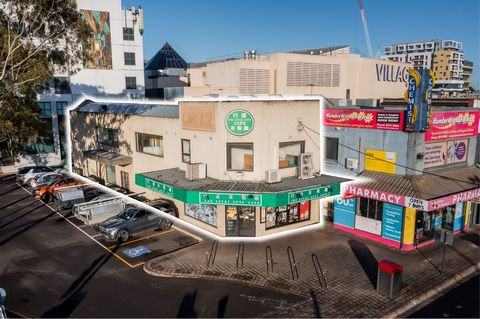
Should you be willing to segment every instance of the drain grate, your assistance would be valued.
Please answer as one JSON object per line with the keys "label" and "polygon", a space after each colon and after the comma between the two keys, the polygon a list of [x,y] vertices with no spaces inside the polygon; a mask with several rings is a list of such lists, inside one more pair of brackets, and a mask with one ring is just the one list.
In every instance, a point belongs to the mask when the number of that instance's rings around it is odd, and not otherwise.
{"label": "drain grate", "polygon": [[250,281],[254,279],[254,277],[250,275],[240,274],[232,274],[232,276],[230,277],[237,279],[246,281]]}
{"label": "drain grate", "polygon": [[205,272],[204,270],[203,275],[210,276],[220,276],[224,273],[218,271],[214,271],[208,270],[206,271]]}

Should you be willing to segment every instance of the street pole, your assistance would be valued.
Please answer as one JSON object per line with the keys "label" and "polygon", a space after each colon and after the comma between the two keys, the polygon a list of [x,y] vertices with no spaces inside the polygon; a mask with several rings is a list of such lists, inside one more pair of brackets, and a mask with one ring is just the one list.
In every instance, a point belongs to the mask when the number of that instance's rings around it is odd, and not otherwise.
{"label": "street pole", "polygon": [[443,250],[442,262],[441,269],[441,273],[443,273],[444,267],[445,254],[446,248],[446,244],[447,243],[443,242],[444,245]]}

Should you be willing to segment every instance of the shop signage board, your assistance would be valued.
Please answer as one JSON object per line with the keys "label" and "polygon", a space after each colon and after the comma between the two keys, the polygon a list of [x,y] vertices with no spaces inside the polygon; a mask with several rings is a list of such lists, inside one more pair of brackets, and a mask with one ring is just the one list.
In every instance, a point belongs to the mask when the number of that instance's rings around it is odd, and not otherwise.
{"label": "shop signage board", "polygon": [[361,197],[368,198],[394,204],[396,205],[405,206],[405,201],[406,197],[401,195],[380,191],[366,188],[355,185],[344,185],[344,192],[348,194],[355,195]]}
{"label": "shop signage board", "polygon": [[333,195],[332,188],[328,186],[324,186],[315,188],[312,189],[304,190],[296,192],[289,192],[288,195],[288,204],[302,202],[321,198],[331,196]]}
{"label": "shop signage board", "polygon": [[355,225],[355,220],[356,202],[357,202],[355,198],[349,199],[344,199],[341,197],[337,197],[334,201],[334,214],[333,216],[334,220],[334,224],[342,225],[349,228],[354,229]]}
{"label": "shop signage board", "polygon": [[404,207],[387,203],[384,203],[383,208],[382,237],[398,242],[401,241],[402,226],[403,214]]}
{"label": "shop signage board", "polygon": [[414,208],[418,210],[428,211],[428,202],[427,200],[419,199],[411,197],[405,197],[405,207]]}
{"label": "shop signage board", "polygon": [[228,132],[232,134],[237,136],[241,136],[246,135],[252,131],[254,127],[254,120],[253,115],[249,112],[245,110],[241,109],[235,109],[228,113],[225,119],[225,126]]}
{"label": "shop signage board", "polygon": [[404,116],[404,112],[400,111],[387,111],[365,110],[337,110],[329,109],[323,111],[323,125],[327,126],[370,129],[389,130],[401,131],[403,128]]}
{"label": "shop signage board", "polygon": [[147,178],[145,178],[145,188],[152,190],[170,197],[173,197],[173,187],[157,181]]}
{"label": "shop signage board", "polygon": [[140,174],[135,174],[135,181],[136,185],[149,189],[175,199],[191,204],[223,205],[242,206],[251,206],[276,207],[328,197],[340,194],[340,184],[332,184],[327,186],[313,187],[293,192],[265,193],[251,193],[211,192],[201,192],[180,188],[153,180]]}
{"label": "shop signage board", "polygon": [[446,154],[447,146],[445,142],[439,142],[435,143],[425,143],[424,163],[424,167],[427,168],[445,165],[446,159]]}
{"label": "shop signage board", "polygon": [[409,132],[425,132],[429,127],[431,112],[431,104],[432,90],[434,82],[433,78],[434,78],[432,71],[426,68],[417,70],[413,69],[409,69],[409,76],[407,84],[407,89],[405,95],[405,100],[407,103],[407,107],[405,121],[405,130]]}
{"label": "shop signage board", "polygon": [[221,193],[207,192],[209,193],[199,192],[199,203],[204,204],[226,205],[243,206],[262,206],[262,194],[252,194],[230,193]]}
{"label": "shop signage board", "polygon": [[435,210],[441,208],[468,201],[478,198],[480,198],[480,188],[476,188],[471,190],[444,197],[435,199],[428,201],[428,211]]}
{"label": "shop signage board", "polygon": [[463,139],[461,140],[447,141],[431,143],[426,143],[425,147],[424,166],[426,168],[434,167],[463,162],[467,161],[468,146],[469,140],[467,139]]}
{"label": "shop signage board", "polygon": [[461,138],[472,137],[478,134],[479,127],[480,113],[473,111],[466,112],[436,112],[432,114],[430,124],[430,129],[425,132],[425,142],[433,141],[437,141]]}

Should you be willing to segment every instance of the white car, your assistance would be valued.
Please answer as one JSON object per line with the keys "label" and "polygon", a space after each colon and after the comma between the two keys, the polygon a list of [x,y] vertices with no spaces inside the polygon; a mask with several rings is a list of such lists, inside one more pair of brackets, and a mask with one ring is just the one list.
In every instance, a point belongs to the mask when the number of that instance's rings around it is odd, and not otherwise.
{"label": "white car", "polygon": [[38,166],[30,169],[23,177],[23,184],[25,184],[29,185],[32,179],[37,175],[43,173],[50,172],[54,171],[52,169],[46,166]]}
{"label": "white car", "polygon": [[41,185],[47,184],[54,179],[59,176],[61,176],[62,175],[55,172],[49,172],[47,173],[42,173],[37,175],[33,178],[31,179],[30,184],[31,187],[35,187]]}

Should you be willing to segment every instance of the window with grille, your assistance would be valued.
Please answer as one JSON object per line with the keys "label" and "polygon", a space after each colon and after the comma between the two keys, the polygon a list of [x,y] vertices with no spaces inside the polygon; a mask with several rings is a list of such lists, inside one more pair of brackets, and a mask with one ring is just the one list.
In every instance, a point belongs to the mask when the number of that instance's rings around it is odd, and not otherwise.
{"label": "window with grille", "polygon": [[123,30],[123,40],[126,41],[134,41],[134,29],[132,28],[124,27]]}
{"label": "window with grille", "polygon": [[327,87],[339,87],[340,83],[340,64],[309,63],[303,62],[287,62],[287,86],[304,86]]}
{"label": "window with grille", "polygon": [[137,89],[136,78],[137,77],[125,77],[126,87],[126,89]]}
{"label": "window with grille", "polygon": [[240,94],[270,94],[270,69],[254,69],[240,68],[239,76],[239,80]]}
{"label": "window with grille", "polygon": [[127,65],[135,65],[135,53],[133,52],[124,52],[124,64]]}

